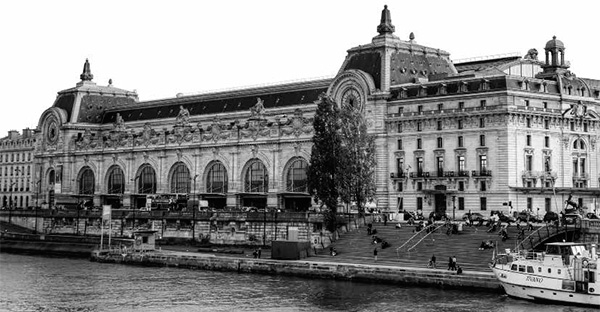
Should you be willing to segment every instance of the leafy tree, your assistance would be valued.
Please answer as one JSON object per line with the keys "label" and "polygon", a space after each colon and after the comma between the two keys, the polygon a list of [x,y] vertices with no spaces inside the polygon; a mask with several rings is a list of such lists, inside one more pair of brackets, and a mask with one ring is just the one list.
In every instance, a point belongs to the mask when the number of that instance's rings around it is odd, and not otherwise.
{"label": "leafy tree", "polygon": [[338,177],[339,181],[341,199],[346,203],[356,202],[359,212],[364,212],[364,208],[363,204],[375,194],[375,168],[376,166],[374,136],[368,134],[367,129],[366,121],[362,113],[353,107],[347,105],[341,109],[340,116],[340,124],[341,146],[339,157],[341,161],[340,170]]}
{"label": "leafy tree", "polygon": [[313,143],[310,162],[307,172],[307,176],[309,192],[316,200],[321,202],[321,207],[325,206],[323,215],[326,229],[333,233],[337,228],[336,216],[338,199],[339,195],[337,177],[339,170],[339,161],[337,155],[341,148],[341,141],[339,133],[339,111],[335,102],[330,98],[321,94],[313,122],[314,134],[312,139]]}

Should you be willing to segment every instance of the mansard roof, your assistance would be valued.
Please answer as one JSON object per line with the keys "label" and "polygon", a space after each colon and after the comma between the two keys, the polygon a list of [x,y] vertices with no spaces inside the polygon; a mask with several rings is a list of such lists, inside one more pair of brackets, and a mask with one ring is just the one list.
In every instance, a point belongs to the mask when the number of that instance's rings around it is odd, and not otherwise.
{"label": "mansard roof", "polygon": [[122,117],[124,122],[141,121],[148,121],[153,119],[174,118],[178,116],[181,106],[189,111],[190,116],[238,112],[250,112],[251,108],[255,106],[258,101],[263,101],[264,109],[283,108],[292,106],[313,104],[318,99],[320,94],[326,92],[331,79],[320,79],[311,81],[257,88],[253,88],[231,91],[227,91],[188,96],[181,96],[174,98],[143,102],[139,102],[133,105],[122,106],[107,110],[102,119],[101,123],[105,124],[115,122],[118,114]]}

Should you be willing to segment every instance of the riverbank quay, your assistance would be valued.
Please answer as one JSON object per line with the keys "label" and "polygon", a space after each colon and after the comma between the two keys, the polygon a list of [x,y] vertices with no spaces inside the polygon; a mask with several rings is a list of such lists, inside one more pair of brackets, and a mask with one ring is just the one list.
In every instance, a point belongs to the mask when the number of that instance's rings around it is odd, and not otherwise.
{"label": "riverbank quay", "polygon": [[448,270],[381,265],[375,264],[337,263],[322,261],[312,261],[308,258],[300,260],[280,260],[234,256],[224,256],[215,254],[160,250],[143,252],[126,252],[119,250],[95,250],[91,256],[91,261],[109,263],[155,267],[174,267],[199,270],[228,271],[240,273],[282,275],[286,275],[309,278],[332,279],[371,283],[380,283],[441,288],[448,289],[461,289],[485,291],[502,293],[502,288],[492,273],[484,272],[466,271],[461,274]]}

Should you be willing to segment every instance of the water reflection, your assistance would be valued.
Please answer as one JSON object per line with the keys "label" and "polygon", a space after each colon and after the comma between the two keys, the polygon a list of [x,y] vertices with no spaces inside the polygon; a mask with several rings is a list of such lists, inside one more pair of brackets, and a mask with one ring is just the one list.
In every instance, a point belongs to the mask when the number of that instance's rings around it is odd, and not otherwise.
{"label": "water reflection", "polygon": [[497,294],[462,291],[347,282],[316,279],[203,271],[171,268],[149,268],[96,263],[81,259],[55,258],[0,253],[0,310],[5,311],[226,311],[433,311],[437,312],[452,311],[513,311],[518,312],[553,311],[572,312],[591,311],[589,309],[537,304],[513,299]]}

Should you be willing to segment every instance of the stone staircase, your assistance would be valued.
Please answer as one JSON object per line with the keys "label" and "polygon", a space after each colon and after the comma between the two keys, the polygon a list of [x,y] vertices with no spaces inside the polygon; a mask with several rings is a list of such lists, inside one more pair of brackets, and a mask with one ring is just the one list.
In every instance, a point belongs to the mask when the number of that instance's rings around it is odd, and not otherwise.
{"label": "stone staircase", "polygon": [[[491,240],[495,242],[499,251],[509,248],[513,249],[517,242],[518,232],[514,224],[508,227],[509,240],[502,242],[497,232],[488,233],[486,227],[467,226],[463,227],[463,231],[457,234],[446,235],[446,227],[442,227],[437,231],[426,236],[418,245],[414,246],[424,235],[418,235],[398,253],[397,249],[415,234],[415,227],[402,223],[402,228],[395,228],[395,223],[388,223],[386,227],[381,223],[374,223],[373,228],[377,230],[377,236],[392,244],[387,249],[381,249],[381,244],[373,244],[371,236],[367,234],[366,227],[342,234],[340,238],[332,244],[338,253],[335,257],[329,256],[329,248],[319,251],[316,257],[327,258],[323,261],[346,263],[346,262],[355,263],[374,264],[373,250],[377,247],[378,253],[377,264],[384,265],[415,267],[426,268],[428,262],[432,255],[436,256],[437,268],[446,270],[448,266],[448,257],[457,256],[457,263],[465,270],[491,272],[487,265],[492,261],[493,249],[478,250],[482,241]],[[408,253],[408,246],[412,247]]]}

